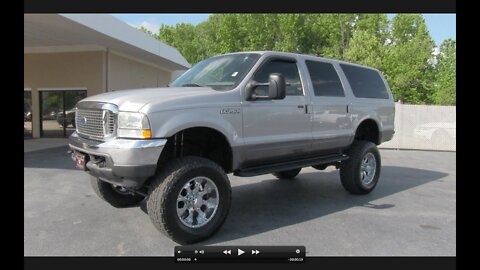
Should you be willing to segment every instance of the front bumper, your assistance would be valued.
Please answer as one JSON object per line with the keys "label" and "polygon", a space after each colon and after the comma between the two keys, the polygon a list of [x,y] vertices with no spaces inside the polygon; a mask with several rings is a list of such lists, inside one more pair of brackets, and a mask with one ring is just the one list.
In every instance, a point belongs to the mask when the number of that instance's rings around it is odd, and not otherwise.
{"label": "front bumper", "polygon": [[80,137],[75,131],[69,138],[70,142],[69,145],[74,154],[79,153],[89,156],[86,164],[86,168],[91,175],[99,178],[104,181],[114,184],[130,188],[140,188],[148,178],[154,175],[157,168],[157,163],[164,146],[168,139],[151,139],[147,140],[125,139],[113,139],[105,142],[101,142],[87,139]]}

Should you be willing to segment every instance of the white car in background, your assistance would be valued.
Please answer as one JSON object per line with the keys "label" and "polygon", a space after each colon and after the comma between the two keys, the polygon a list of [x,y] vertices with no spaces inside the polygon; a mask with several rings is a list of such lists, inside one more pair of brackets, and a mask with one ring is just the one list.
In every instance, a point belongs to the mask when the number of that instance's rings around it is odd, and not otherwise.
{"label": "white car in background", "polygon": [[456,138],[456,122],[432,122],[419,125],[414,129],[414,133],[415,137],[429,140],[439,142],[443,142],[457,139]]}

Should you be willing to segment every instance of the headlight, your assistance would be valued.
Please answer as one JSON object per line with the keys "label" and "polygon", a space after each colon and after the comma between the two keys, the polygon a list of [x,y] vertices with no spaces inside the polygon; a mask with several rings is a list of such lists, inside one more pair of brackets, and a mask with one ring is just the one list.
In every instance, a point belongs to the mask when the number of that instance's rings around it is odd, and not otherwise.
{"label": "headlight", "polygon": [[129,138],[140,138],[144,139],[147,138],[151,138],[152,136],[149,123],[147,116],[141,113],[125,112],[119,112],[118,117],[118,126],[117,133],[118,137]]}

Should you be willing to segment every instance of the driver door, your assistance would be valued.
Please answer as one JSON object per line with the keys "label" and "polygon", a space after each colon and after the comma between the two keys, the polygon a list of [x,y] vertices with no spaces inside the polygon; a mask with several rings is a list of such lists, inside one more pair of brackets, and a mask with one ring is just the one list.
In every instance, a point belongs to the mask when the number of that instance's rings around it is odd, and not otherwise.
{"label": "driver door", "polygon": [[[243,131],[245,143],[244,160],[248,160],[248,163],[260,163],[285,159],[304,154],[310,149],[312,140],[311,127],[311,121],[306,109],[309,97],[305,95],[303,81],[297,62],[295,58],[283,58],[267,58],[255,73],[251,79],[261,83],[268,82],[269,75],[272,73],[279,73],[284,76],[287,84],[286,95],[285,99],[281,100],[262,100],[244,101],[242,110],[243,116]],[[258,86],[254,91],[259,95],[267,95],[268,90],[268,86]]]}

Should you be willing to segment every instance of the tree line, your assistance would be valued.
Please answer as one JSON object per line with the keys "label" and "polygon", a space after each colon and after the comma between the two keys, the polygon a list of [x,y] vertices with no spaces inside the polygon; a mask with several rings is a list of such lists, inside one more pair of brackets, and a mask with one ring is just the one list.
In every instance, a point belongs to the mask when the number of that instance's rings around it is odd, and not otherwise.
{"label": "tree line", "polygon": [[161,24],[158,35],[143,28],[141,30],[178,49],[192,65],[203,59],[220,54],[239,51],[270,50],[300,53],[338,59],[374,67],[383,72],[397,101],[410,104],[429,104],[456,105],[456,41],[448,38],[438,48],[429,33],[423,16],[419,14],[399,14],[390,19],[384,14],[213,14],[205,21],[197,25],[182,23],[172,26]]}

